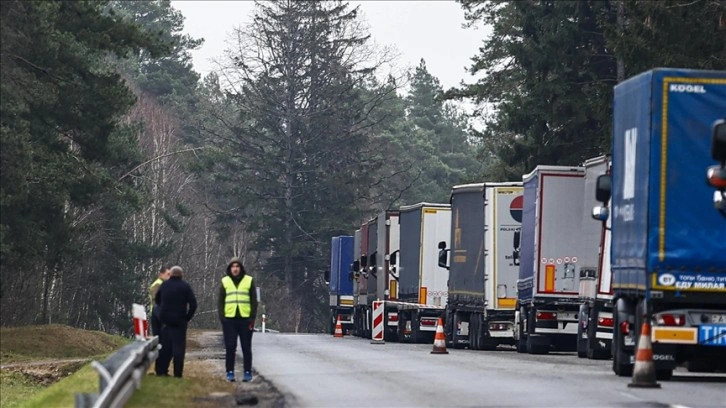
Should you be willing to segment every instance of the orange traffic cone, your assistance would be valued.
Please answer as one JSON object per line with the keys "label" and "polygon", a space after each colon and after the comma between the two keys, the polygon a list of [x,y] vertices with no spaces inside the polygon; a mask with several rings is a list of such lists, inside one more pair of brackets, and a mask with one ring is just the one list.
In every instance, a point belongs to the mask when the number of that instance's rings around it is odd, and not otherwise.
{"label": "orange traffic cone", "polygon": [[341,325],[340,315],[338,315],[337,318],[337,322],[335,328],[334,337],[337,338],[342,338],[343,336],[342,323]]}
{"label": "orange traffic cone", "polygon": [[651,327],[649,322],[645,321],[642,325],[641,331],[636,351],[635,362],[633,372],[632,380],[628,387],[645,388],[660,388],[660,384],[656,380],[656,372],[653,357],[651,338]]}
{"label": "orange traffic cone", "polygon": [[431,354],[448,354],[446,347],[446,343],[445,336],[443,328],[443,323],[442,318],[438,318],[437,326],[435,336],[433,347]]}

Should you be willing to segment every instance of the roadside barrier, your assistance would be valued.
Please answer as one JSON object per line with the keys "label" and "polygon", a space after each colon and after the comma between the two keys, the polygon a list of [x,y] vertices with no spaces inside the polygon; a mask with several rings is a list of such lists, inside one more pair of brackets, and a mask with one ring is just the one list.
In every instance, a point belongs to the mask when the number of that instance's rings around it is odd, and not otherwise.
{"label": "roadside barrier", "polygon": [[384,344],[384,301],[373,301],[373,314],[372,337],[371,344]]}
{"label": "roadside barrier", "polygon": [[132,343],[124,346],[102,362],[92,361],[91,365],[99,374],[100,378],[99,393],[77,393],[75,397],[75,408],[114,408],[124,406],[135,390],[140,388],[142,379],[151,365],[158,358],[159,342],[159,337],[155,336],[150,339],[146,338],[148,330],[145,308],[137,304],[132,304],[132,310],[136,340]]}

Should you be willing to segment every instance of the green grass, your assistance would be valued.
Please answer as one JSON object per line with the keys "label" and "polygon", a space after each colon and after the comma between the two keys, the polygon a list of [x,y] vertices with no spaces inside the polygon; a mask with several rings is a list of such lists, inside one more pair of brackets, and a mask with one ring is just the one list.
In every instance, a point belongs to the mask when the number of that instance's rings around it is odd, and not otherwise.
{"label": "green grass", "polygon": [[0,363],[5,364],[16,362],[51,359],[84,358],[91,358],[109,354],[128,343],[130,339],[101,332],[83,330],[61,325],[43,325],[6,328],[0,328]]}
{"label": "green grass", "polygon": [[[99,377],[96,371],[88,363],[75,373],[38,392],[29,398],[9,406],[15,406],[19,408],[66,407],[75,407],[75,393],[93,393],[99,391]],[[5,408],[5,403],[1,404]],[[3,384],[3,393],[5,392]]]}
{"label": "green grass", "polygon": [[7,328],[0,327],[0,364],[8,364],[37,361],[71,359],[85,359],[85,363],[47,364],[28,367],[16,367],[0,370],[0,407],[39,407],[74,406],[76,392],[98,392],[98,374],[86,362],[92,359],[101,360],[131,341],[125,338],[97,331],[88,331],[60,325],[44,325]]}
{"label": "green grass", "polygon": [[138,408],[155,407],[166,408],[217,407],[216,403],[212,402],[195,400],[200,397],[204,397],[214,392],[223,392],[233,394],[235,390],[235,383],[227,383],[221,375],[213,375],[213,369],[209,362],[187,359],[185,362],[184,377],[180,379],[172,377],[157,377],[153,375],[148,375],[142,379],[141,388],[135,392],[126,405],[126,408]]}
{"label": "green grass", "polygon": [[26,400],[44,388],[32,378],[22,373],[3,370],[0,373],[0,406],[4,408],[13,408],[18,407],[21,402]]}

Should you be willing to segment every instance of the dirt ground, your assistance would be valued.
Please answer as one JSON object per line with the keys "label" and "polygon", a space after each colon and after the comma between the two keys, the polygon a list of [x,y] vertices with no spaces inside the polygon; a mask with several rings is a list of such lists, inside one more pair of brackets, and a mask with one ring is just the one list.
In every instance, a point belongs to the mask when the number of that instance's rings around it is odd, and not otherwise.
{"label": "dirt ground", "polygon": [[27,362],[13,363],[0,366],[0,369],[23,374],[31,379],[33,382],[43,386],[48,386],[75,372],[89,361],[88,359],[66,359],[62,360],[50,360]]}
{"label": "dirt ground", "polygon": [[[271,383],[258,373],[253,371],[254,377],[252,382],[246,383],[237,380],[235,394],[220,392],[213,392],[208,395],[195,398],[201,405],[212,404],[219,407],[254,406],[266,408],[286,408],[290,406],[281,392]],[[201,360],[206,364],[197,366],[206,370],[210,378],[221,378],[225,372],[224,350],[221,331],[200,331],[194,330],[189,333],[188,350],[186,356],[186,361]],[[241,356],[237,355],[237,366],[241,366]],[[237,370],[238,379],[242,374]]]}

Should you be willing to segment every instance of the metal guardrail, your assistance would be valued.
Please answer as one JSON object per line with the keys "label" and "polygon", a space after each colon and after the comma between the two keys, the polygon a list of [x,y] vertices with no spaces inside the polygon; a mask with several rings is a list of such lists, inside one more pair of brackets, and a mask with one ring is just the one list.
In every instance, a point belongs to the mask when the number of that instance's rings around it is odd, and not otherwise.
{"label": "metal guardrail", "polygon": [[156,336],[148,340],[142,341],[136,341],[123,347],[102,362],[95,361],[91,363],[94,369],[100,374],[100,392],[96,394],[78,393],[75,398],[76,408],[114,408],[124,406],[135,390],[141,387],[141,380],[152,363],[158,358],[159,338]]}

